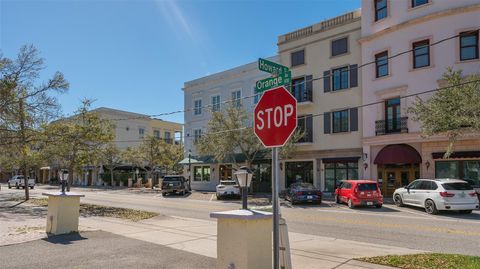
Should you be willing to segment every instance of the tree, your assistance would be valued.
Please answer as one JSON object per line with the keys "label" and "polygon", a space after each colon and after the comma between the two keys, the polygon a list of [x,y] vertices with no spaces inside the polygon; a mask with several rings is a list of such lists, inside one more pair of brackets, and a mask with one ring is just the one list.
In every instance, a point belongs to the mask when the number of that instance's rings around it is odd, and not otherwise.
{"label": "tree", "polygon": [[114,179],[114,171],[115,167],[116,167],[122,163],[121,155],[119,150],[114,143],[109,143],[107,146],[102,149],[101,154],[101,161],[109,171],[110,173],[111,184],[112,188],[115,186]]}
{"label": "tree", "polygon": [[[218,162],[230,162],[238,167],[235,157],[235,153],[239,153],[245,157],[247,167],[251,168],[251,166],[258,152],[264,149],[264,147],[256,136],[251,125],[251,121],[245,109],[233,105],[226,108],[224,112],[218,111],[212,113],[212,117],[207,126],[207,133],[198,140],[196,147],[200,154],[207,155],[213,155]],[[282,149],[280,155],[284,158],[289,158],[296,149],[295,143],[303,136],[303,131],[296,131],[287,143]]]}
{"label": "tree", "polygon": [[[152,178],[152,173],[157,167],[161,167],[166,161],[166,153],[168,144],[164,140],[157,138],[153,136],[149,136],[144,140],[143,140],[139,147],[140,152],[144,163],[150,168],[147,171],[147,178]],[[151,187],[153,188],[153,182]]]}
{"label": "tree", "polygon": [[449,141],[444,158],[448,158],[453,151],[456,140],[460,137],[466,134],[480,132],[480,74],[463,77],[461,70],[455,71],[451,68],[447,68],[447,70],[443,77],[446,82],[445,86],[428,99],[423,100],[418,95],[413,105],[407,111],[413,115],[413,119],[421,123],[421,132],[424,137],[428,137],[434,135],[446,135]]}
{"label": "tree", "polygon": [[92,164],[105,146],[114,139],[113,125],[109,120],[101,118],[98,113],[90,111],[91,101],[85,99],[72,117],[56,121],[49,124],[47,133],[49,136],[56,137],[54,141],[50,144],[53,152],[65,160],[69,173],[67,191],[70,191],[70,187],[73,183],[73,173],[76,171],[81,171],[81,166],[87,164]]}
{"label": "tree", "polygon": [[181,173],[183,169],[182,170],[182,165],[179,165],[179,163],[184,157],[184,148],[182,144],[167,144],[167,145],[164,157],[164,164],[167,169],[167,171],[172,171],[176,173]]}
{"label": "tree", "polygon": [[[3,57],[0,61],[0,135],[2,143],[0,146],[13,145],[15,149],[19,154],[15,155],[23,172],[25,180],[25,186],[28,186],[28,180],[31,163],[38,146],[44,139],[48,139],[41,131],[41,126],[47,123],[58,116],[60,107],[55,97],[50,94],[55,93],[62,93],[68,90],[69,84],[64,78],[63,73],[57,72],[45,83],[38,83],[37,80],[40,76],[40,72],[44,69],[44,60],[40,57],[36,48],[30,45],[22,47],[16,59],[12,60]],[[25,199],[29,200],[29,193],[28,188],[25,188]]]}

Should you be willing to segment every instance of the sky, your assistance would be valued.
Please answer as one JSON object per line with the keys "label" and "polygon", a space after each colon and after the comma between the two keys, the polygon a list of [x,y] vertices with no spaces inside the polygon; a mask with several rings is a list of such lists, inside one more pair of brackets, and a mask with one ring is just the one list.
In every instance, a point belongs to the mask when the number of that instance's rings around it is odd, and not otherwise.
{"label": "sky", "polygon": [[[278,36],[345,13],[360,8],[360,0],[263,1],[197,0],[184,1],[110,0],[0,0],[0,52],[6,58],[14,58],[22,45],[32,44],[39,50],[46,63],[38,82],[45,81],[57,71],[62,72],[70,83],[70,90],[66,93],[58,96],[64,115],[71,115],[84,97],[95,100],[93,107],[107,107],[150,115],[185,109],[182,88],[185,82],[255,61],[260,57],[268,57],[276,54]],[[183,123],[183,113],[177,113],[161,119]]]}

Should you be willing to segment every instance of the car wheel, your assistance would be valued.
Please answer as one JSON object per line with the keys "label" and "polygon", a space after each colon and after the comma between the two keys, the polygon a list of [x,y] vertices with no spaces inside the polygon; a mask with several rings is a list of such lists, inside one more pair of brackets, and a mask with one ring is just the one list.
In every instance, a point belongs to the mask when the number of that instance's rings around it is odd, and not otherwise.
{"label": "car wheel", "polygon": [[165,197],[166,195],[165,191],[164,193],[163,191],[162,196]]}
{"label": "car wheel", "polygon": [[349,208],[353,209],[355,206],[350,198],[347,203]]}
{"label": "car wheel", "polygon": [[382,204],[378,204],[377,203],[376,208],[382,208]]}
{"label": "car wheel", "polygon": [[298,203],[294,200],[292,199],[291,199],[291,205],[294,205]]}
{"label": "car wheel", "polygon": [[8,184],[8,188],[11,189],[12,188],[9,182]]}
{"label": "car wheel", "polygon": [[460,210],[460,213],[465,214],[471,214],[472,212],[472,210]]}
{"label": "car wheel", "polygon": [[16,185],[16,189],[19,189],[19,186],[17,182]]}
{"label": "car wheel", "polygon": [[341,203],[339,198],[338,195],[335,195],[335,201],[338,205],[339,204]]}
{"label": "car wheel", "polygon": [[402,207],[404,206],[403,201],[400,195],[401,194],[396,194],[394,197],[394,201],[396,206],[398,207]]}
{"label": "car wheel", "polygon": [[31,186],[30,189],[34,189],[34,186]]}
{"label": "car wheel", "polygon": [[438,214],[438,211],[433,200],[431,200],[429,199],[425,201],[425,211],[429,214],[433,215]]}
{"label": "car wheel", "polygon": [[182,196],[185,196],[185,191],[184,189],[181,193]]}

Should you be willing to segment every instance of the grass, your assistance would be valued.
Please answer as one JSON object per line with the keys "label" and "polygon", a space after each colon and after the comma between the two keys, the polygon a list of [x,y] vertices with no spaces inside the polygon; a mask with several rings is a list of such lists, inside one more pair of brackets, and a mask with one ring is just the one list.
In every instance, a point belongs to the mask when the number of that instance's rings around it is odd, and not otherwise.
{"label": "grass", "polygon": [[[122,208],[106,206],[97,205],[81,203],[80,206],[80,215],[87,217],[95,216],[104,217],[112,217],[130,220],[136,222],[141,220],[148,219],[159,215],[152,212],[137,210]],[[31,198],[28,203],[43,207],[48,207],[48,198]],[[23,199],[12,199],[17,201],[23,201]]]}
{"label": "grass", "polygon": [[465,269],[480,269],[480,257],[454,254],[428,253],[424,254],[402,255],[393,255],[358,259],[358,260],[376,264],[391,266],[407,269],[435,269],[439,268],[446,269],[456,269],[460,268]]}

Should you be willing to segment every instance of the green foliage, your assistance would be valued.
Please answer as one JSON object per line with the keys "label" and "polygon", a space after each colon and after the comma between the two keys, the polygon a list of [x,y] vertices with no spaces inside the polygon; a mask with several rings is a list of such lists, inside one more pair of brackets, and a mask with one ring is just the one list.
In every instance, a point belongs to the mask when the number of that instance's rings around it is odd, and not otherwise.
{"label": "green foliage", "polygon": [[435,269],[439,268],[450,269],[455,269],[459,268],[466,269],[475,269],[480,268],[480,257],[452,254],[430,253],[426,253],[424,254],[402,255],[393,255],[358,259],[366,262],[408,269]]}
{"label": "green foliage", "polygon": [[475,75],[464,77],[462,75],[462,70],[456,71],[449,67],[443,77],[443,79],[446,83],[445,88],[438,91],[432,96],[425,100],[419,97],[417,97],[413,105],[407,111],[413,115],[413,119],[421,123],[421,128],[422,134],[426,137],[434,135],[446,135],[449,139],[449,143],[445,157],[446,159],[453,151],[455,142],[460,136],[471,133],[480,133],[480,75]]}

